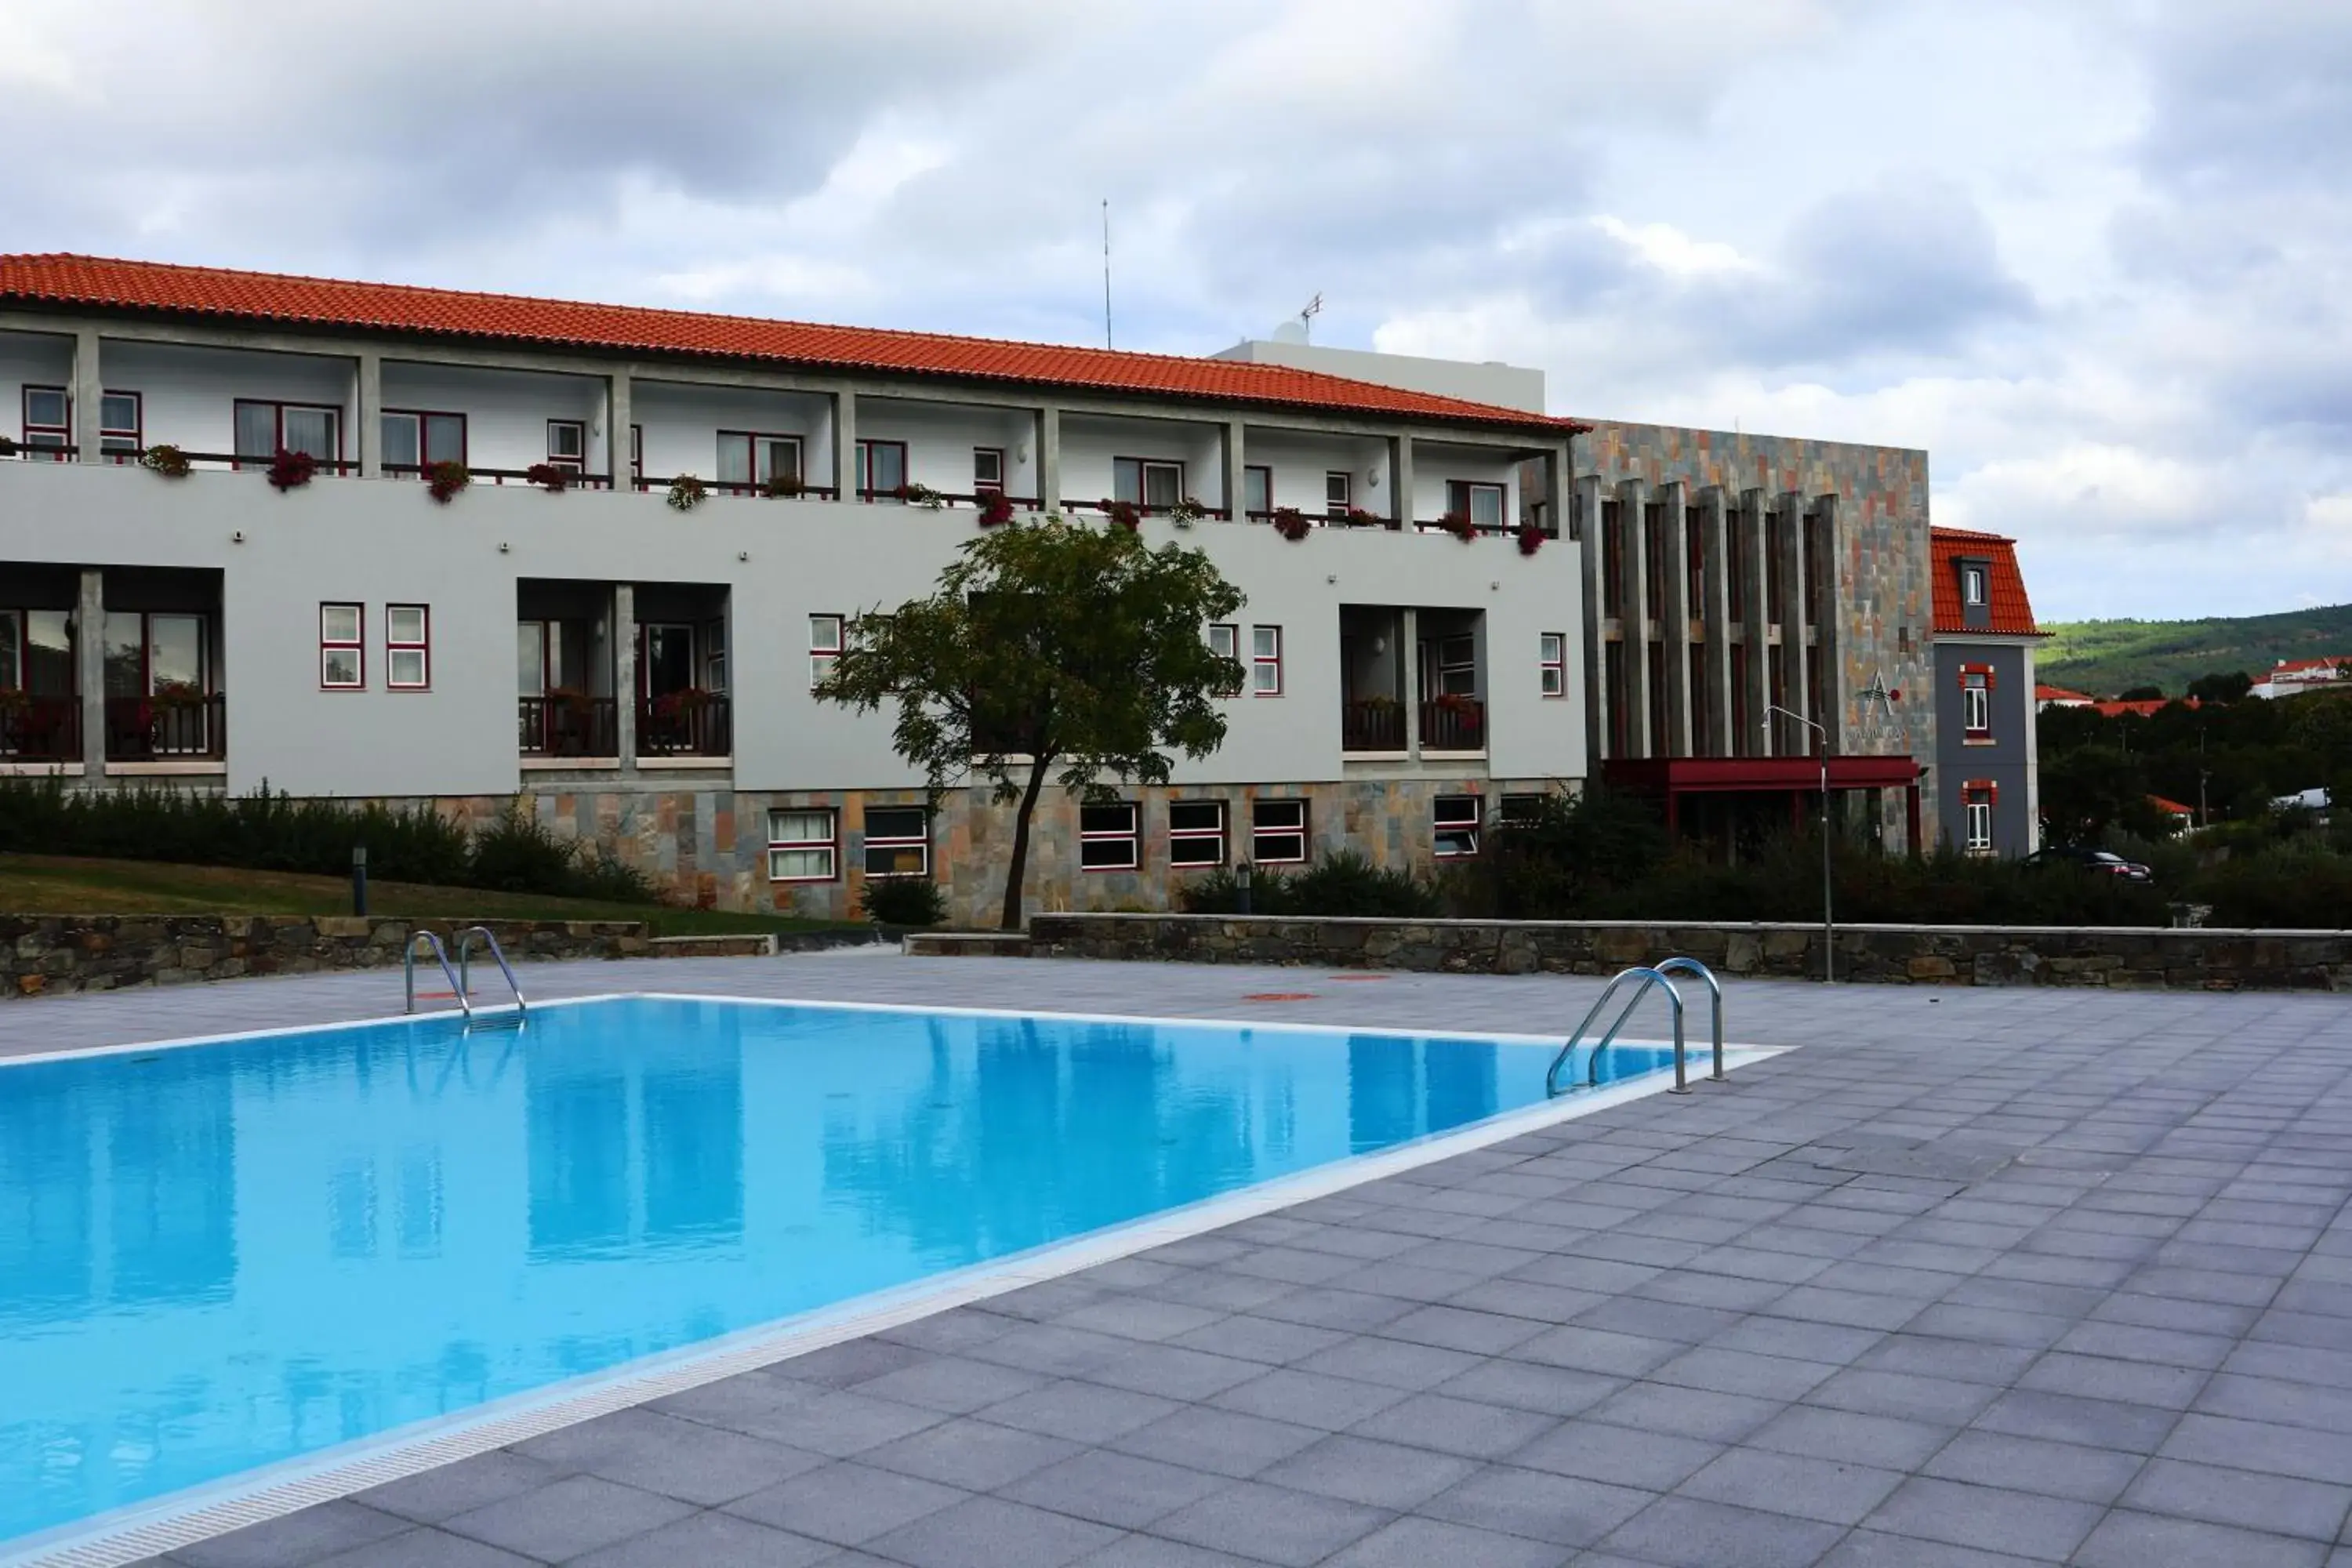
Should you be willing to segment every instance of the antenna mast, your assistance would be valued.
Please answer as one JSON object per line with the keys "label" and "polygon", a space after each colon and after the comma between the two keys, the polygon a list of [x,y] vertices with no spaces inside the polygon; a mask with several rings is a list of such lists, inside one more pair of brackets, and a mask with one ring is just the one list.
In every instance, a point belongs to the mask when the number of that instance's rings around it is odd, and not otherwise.
{"label": "antenna mast", "polygon": [[1102,201],[1104,304],[1106,349],[1113,347],[1111,295],[1111,256],[1108,198]]}
{"label": "antenna mast", "polygon": [[1320,313],[1323,308],[1323,298],[1318,290],[1299,312],[1305,340],[1311,342],[1311,325],[1313,318]]}

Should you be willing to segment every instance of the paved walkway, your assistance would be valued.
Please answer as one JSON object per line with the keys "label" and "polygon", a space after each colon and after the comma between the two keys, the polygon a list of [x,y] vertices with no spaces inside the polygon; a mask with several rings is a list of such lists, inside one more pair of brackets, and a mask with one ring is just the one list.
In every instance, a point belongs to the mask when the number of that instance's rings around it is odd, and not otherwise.
{"label": "paved walkway", "polygon": [[[1802,1047],[1685,1100],[1661,1096],[601,1419],[176,1552],[186,1568],[751,1564],[956,1568],[1213,1568],[1245,1564],[1913,1568],[2064,1562],[2122,1568],[2352,1564],[2352,1009],[2330,997],[1844,989],[1750,982],[1730,990],[1734,1038]],[[1409,975],[1355,984],[1290,972],[847,955],[532,968],[524,978],[541,994],[635,987],[1523,1031],[1558,1030],[1590,1001],[1589,981]],[[345,975],[0,1005],[0,1052],[299,1021],[396,1007],[398,977]],[[1243,1000],[1268,990],[1318,993],[1292,1005]]]}

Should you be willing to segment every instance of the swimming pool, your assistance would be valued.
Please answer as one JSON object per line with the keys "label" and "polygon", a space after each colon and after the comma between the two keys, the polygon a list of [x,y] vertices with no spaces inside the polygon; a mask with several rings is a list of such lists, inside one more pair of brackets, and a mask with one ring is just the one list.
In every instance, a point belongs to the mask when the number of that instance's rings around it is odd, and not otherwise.
{"label": "swimming pool", "polygon": [[[0,1544],[176,1490],[1073,1237],[1542,1102],[1550,1050],[1538,1044],[1423,1036],[632,996],[540,1008],[520,1029],[426,1018],[29,1062],[0,1068]],[[1664,1052],[1621,1046],[1603,1060],[1603,1080],[1655,1070]]]}

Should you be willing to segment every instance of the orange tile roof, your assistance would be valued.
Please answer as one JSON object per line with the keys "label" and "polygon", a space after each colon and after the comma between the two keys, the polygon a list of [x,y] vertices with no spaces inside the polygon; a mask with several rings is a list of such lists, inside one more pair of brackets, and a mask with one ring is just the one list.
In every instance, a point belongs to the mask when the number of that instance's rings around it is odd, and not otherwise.
{"label": "orange tile roof", "polygon": [[[2013,539],[1995,534],[1940,527],[1932,529],[1934,629],[1937,634],[1966,635],[1971,632],[2040,637],[2016,557]],[[1970,628],[1965,620],[1956,563],[1964,556],[1988,563],[1988,625]]]}
{"label": "orange tile roof", "polygon": [[311,326],[639,353],[751,361],[809,367],[1153,395],[1201,401],[1414,418],[1539,432],[1553,441],[1591,428],[1584,423],[1274,364],[1136,353],[380,284],[59,254],[0,255],[0,302],[195,316],[227,321]]}
{"label": "orange tile roof", "polygon": [[2102,700],[2093,704],[2095,710],[2102,716],[2111,718],[2127,715],[2150,716],[2171,705],[2178,703],[2192,710],[2201,707],[2200,699],[2192,697],[2182,699],[2168,698]]}
{"label": "orange tile roof", "polygon": [[2193,818],[2195,811],[2191,807],[2154,794],[2149,794],[2147,797],[2147,803],[2158,810],[2171,816],[2186,818]]}
{"label": "orange tile roof", "polygon": [[2038,683],[2035,688],[2036,701],[2047,701],[2066,704],[2075,703],[2087,704],[2097,700],[2090,694],[2053,685]]}

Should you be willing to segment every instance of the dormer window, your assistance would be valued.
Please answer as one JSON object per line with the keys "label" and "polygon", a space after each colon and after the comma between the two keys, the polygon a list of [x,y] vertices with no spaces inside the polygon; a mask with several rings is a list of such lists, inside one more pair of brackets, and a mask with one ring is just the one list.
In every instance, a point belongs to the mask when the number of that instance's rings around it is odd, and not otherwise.
{"label": "dormer window", "polygon": [[1962,602],[1964,605],[1973,607],[1983,606],[1988,603],[1986,572],[1983,566],[1976,564],[1964,564],[1959,568]]}

